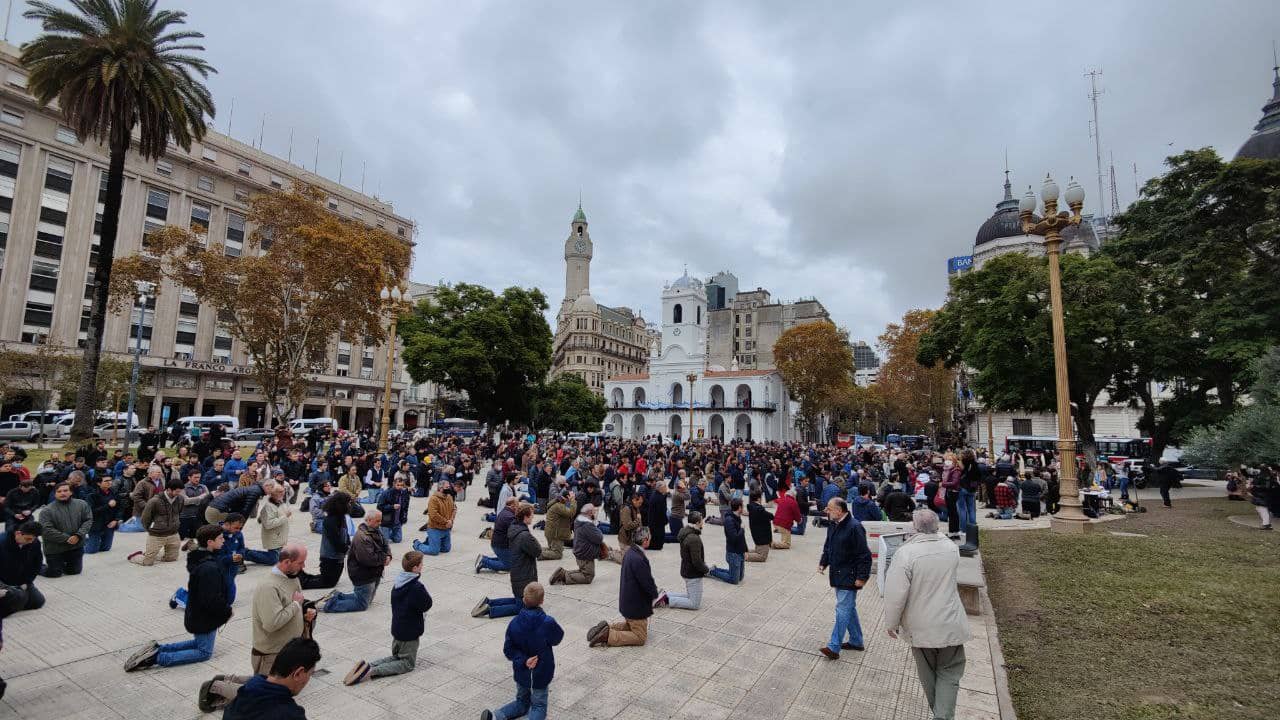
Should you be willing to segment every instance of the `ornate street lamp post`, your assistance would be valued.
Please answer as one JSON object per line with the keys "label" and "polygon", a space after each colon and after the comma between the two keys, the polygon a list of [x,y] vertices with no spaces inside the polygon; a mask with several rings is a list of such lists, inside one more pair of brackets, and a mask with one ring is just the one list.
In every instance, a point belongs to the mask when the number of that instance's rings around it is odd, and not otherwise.
{"label": "ornate street lamp post", "polygon": [[390,403],[394,366],[394,354],[398,316],[404,306],[404,298],[408,296],[397,286],[383,287],[380,293],[383,310],[391,316],[387,339],[387,359],[385,371],[385,381],[378,441],[379,452],[385,454],[388,449],[388,440],[390,421]]}
{"label": "ornate street lamp post", "polygon": [[1047,175],[1041,191],[1045,216],[1037,222],[1033,214],[1038,202],[1030,187],[1018,206],[1024,233],[1042,236],[1048,256],[1058,429],[1060,496],[1060,509],[1050,522],[1055,531],[1082,532],[1087,519],[1082,510],[1076,473],[1076,446],[1070,407],[1068,377],[1068,362],[1065,344],[1064,318],[1060,277],[1061,231],[1071,226],[1078,226],[1081,221],[1081,211],[1085,194],[1083,188],[1071,177],[1064,197],[1070,212],[1058,210],[1059,186]]}
{"label": "ornate street lamp post", "polygon": [[[140,358],[142,349],[143,329],[149,294],[144,284],[140,282],[137,286],[137,303],[139,311],[134,356],[132,366],[127,406],[126,429],[122,453],[129,454],[131,437],[134,426],[134,417],[138,384],[140,372]],[[154,418],[151,423],[155,423]]]}
{"label": "ornate street lamp post", "polygon": [[697,374],[691,372],[686,375],[686,379],[689,383],[689,426],[687,442],[692,442],[694,438],[694,431],[693,427],[694,423],[694,383],[697,379]]}

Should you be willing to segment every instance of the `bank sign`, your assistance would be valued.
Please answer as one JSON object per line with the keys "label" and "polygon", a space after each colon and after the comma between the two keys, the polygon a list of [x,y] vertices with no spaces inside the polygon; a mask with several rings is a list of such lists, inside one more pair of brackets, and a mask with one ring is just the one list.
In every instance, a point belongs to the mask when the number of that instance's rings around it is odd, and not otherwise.
{"label": "bank sign", "polygon": [[206,372],[212,372],[239,375],[248,375],[252,373],[252,366],[200,361],[188,361],[165,359],[163,365],[164,367]]}
{"label": "bank sign", "polygon": [[948,274],[952,274],[971,269],[973,265],[973,256],[959,256],[948,259]]}

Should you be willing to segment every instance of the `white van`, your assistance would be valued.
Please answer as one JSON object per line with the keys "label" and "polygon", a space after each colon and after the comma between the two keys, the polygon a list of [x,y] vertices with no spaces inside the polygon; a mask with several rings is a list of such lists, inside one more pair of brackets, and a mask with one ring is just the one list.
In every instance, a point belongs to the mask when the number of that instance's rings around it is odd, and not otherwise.
{"label": "white van", "polygon": [[338,429],[338,423],[336,419],[327,417],[320,417],[316,418],[301,418],[292,420],[289,424],[289,430],[296,436],[303,436],[308,432],[314,428],[326,428],[331,432],[336,432]]}
{"label": "white van", "polygon": [[[46,433],[50,438],[63,439],[68,438],[75,418],[74,413],[69,413],[59,418]],[[98,426],[108,422],[117,421],[123,427],[130,415],[126,412],[107,412],[101,411],[95,414],[94,427]],[[136,413],[133,413],[133,427],[138,430],[140,426]]]}
{"label": "white van", "polygon": [[211,415],[209,416],[189,416],[180,418],[174,423],[182,429],[184,433],[189,435],[192,427],[200,427],[202,434],[207,431],[214,425],[221,425],[228,437],[239,429],[238,419],[229,415]]}

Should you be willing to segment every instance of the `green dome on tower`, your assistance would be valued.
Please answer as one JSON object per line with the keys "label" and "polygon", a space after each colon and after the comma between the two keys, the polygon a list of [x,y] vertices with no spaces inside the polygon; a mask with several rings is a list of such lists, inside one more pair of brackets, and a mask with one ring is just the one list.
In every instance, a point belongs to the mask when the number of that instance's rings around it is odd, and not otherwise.
{"label": "green dome on tower", "polygon": [[573,222],[579,222],[586,223],[587,220],[580,201],[577,210],[573,218]]}

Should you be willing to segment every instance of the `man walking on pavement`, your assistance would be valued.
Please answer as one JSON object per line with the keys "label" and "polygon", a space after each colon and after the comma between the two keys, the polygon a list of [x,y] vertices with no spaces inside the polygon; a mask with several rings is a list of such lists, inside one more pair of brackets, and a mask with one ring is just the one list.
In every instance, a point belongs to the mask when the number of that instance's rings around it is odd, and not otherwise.
{"label": "man walking on pavement", "polygon": [[856,592],[864,586],[869,577],[872,559],[862,524],[851,517],[844,499],[837,497],[829,500],[825,510],[828,520],[827,535],[818,569],[821,574],[830,568],[829,583],[835,590],[836,599],[835,622],[829,643],[819,650],[828,659],[838,659],[842,649],[860,651],[864,649],[862,632],[856,609]]}

